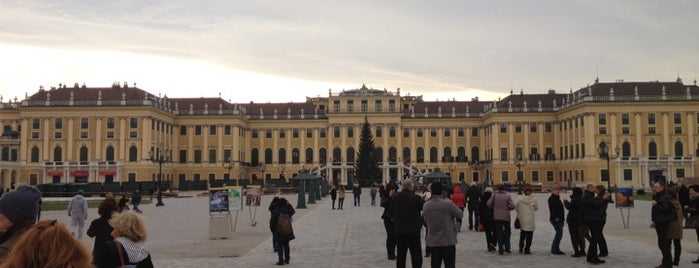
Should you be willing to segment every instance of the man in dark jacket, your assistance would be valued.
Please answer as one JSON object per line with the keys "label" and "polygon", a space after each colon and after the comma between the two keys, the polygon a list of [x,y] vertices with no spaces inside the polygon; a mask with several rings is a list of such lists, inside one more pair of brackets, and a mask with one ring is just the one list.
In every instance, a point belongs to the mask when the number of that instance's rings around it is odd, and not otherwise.
{"label": "man in dark jacket", "polygon": [[565,207],[568,211],[567,219],[568,227],[574,252],[573,257],[578,257],[585,256],[584,238],[580,236],[579,227],[583,225],[582,202],[582,192],[583,192],[581,188],[576,187],[571,191],[573,192],[570,197],[570,200],[564,200]]}
{"label": "man in dark jacket", "polygon": [[548,203],[550,215],[550,221],[555,230],[555,235],[551,247],[551,253],[557,255],[562,255],[566,254],[560,250],[560,242],[563,234],[564,220],[565,219],[564,212],[564,207],[562,202],[560,199],[560,186],[556,185],[552,190],[552,193],[548,200]]}
{"label": "man in dark jacket", "polygon": [[678,186],[678,198],[683,210],[683,214],[686,220],[687,216],[688,218],[688,214],[685,210],[684,212],[684,207],[689,205],[690,204],[690,200],[689,189],[684,183],[683,179],[678,179],[677,188]]}
{"label": "man in dark jacket", "polygon": [[598,244],[602,231],[602,220],[601,209],[610,197],[608,193],[603,196],[596,196],[597,190],[595,183],[589,183],[587,187],[582,199],[582,206],[584,223],[588,226],[591,234],[590,244],[588,248],[587,256],[587,262],[594,264],[600,264],[606,262],[599,259],[597,249]]}
{"label": "man in dark jacket", "polygon": [[403,180],[403,189],[392,197],[389,205],[391,218],[394,223],[394,234],[396,239],[398,254],[396,263],[398,268],[402,268],[406,267],[406,258],[408,249],[410,250],[412,267],[419,268],[422,266],[422,256],[421,249],[420,234],[423,222],[421,215],[423,200],[419,196],[414,193],[414,182],[410,179]]}
{"label": "man in dark jacket", "polygon": [[481,190],[478,186],[476,182],[472,182],[470,187],[466,191],[465,195],[467,199],[467,207],[469,215],[469,230],[473,230],[475,228],[476,231],[478,231],[479,217],[479,206],[480,202],[479,201],[481,194]]}
{"label": "man in dark jacket", "polygon": [[390,202],[392,197],[395,196],[397,188],[393,181],[389,181],[384,189],[383,185],[379,190],[380,200],[380,206],[384,208],[381,218],[383,219],[385,229],[387,236],[386,243],[386,247],[389,260],[396,260],[396,242],[395,238],[394,225],[390,213]]}
{"label": "man in dark jacket", "polygon": [[653,187],[654,196],[653,196],[651,216],[657,233],[658,246],[662,254],[662,264],[655,268],[669,268],[673,266],[671,253],[670,250],[670,241],[667,235],[670,223],[674,221],[677,218],[674,206],[672,205],[670,196],[665,191],[664,185],[656,182]]}

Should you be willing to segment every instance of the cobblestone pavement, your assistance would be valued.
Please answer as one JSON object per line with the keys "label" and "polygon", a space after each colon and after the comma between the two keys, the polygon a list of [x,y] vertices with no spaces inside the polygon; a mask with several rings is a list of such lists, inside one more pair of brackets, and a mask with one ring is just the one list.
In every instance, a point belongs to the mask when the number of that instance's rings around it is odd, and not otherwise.
{"label": "cobblestone pavement", "polygon": [[[156,267],[275,267],[277,256],[273,252],[271,238],[267,235],[260,237],[247,237],[243,233],[263,230],[268,233],[266,203],[258,211],[258,226],[249,226],[247,211],[241,212],[236,233],[230,240],[208,240],[208,213],[205,199],[195,197],[181,200],[166,199],[166,207],[172,211],[179,211],[176,219],[164,217],[163,212],[148,212],[155,207],[147,206],[144,210],[149,222],[151,236],[146,245],[152,251]],[[344,210],[331,210],[328,197],[300,212],[294,219],[295,240],[291,241],[291,262],[287,267],[391,267],[395,265],[394,261],[387,260],[385,248],[385,233],[380,215],[383,208],[369,206],[369,196],[368,192],[362,196],[362,207],[353,207],[351,193],[346,200]],[[553,237],[553,228],[548,222],[547,194],[535,194],[539,207],[531,255],[520,255],[517,251],[519,231],[513,229],[512,239],[513,253],[502,256],[486,251],[484,233],[463,229],[458,235],[456,267],[589,267],[584,258],[573,258],[569,256],[572,252],[567,229],[565,229],[561,249],[569,255],[559,256],[550,254],[550,243]],[[619,210],[610,205],[608,222],[605,231],[611,255],[603,259],[608,262],[600,266],[617,267],[653,267],[660,263],[660,254],[655,244],[655,231],[649,228],[650,202],[636,201],[636,208],[631,210],[631,223],[629,229],[623,229]],[[690,261],[696,259],[699,248],[694,231],[684,231],[682,260],[679,267],[696,267]],[[233,249],[241,243],[254,243],[252,250],[239,254]],[[209,254],[198,253],[188,249],[202,245]],[[423,267],[429,267],[429,258],[424,258]],[[295,199],[291,196],[290,201],[295,205]],[[158,227],[164,224],[175,227]],[[48,215],[60,213],[52,212]]]}

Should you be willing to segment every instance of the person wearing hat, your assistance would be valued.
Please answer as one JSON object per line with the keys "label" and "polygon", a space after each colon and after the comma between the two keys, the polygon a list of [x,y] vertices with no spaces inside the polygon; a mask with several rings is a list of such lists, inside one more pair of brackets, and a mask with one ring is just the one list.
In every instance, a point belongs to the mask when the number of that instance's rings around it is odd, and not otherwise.
{"label": "person wearing hat", "polygon": [[85,223],[88,216],[88,211],[87,202],[83,196],[83,190],[79,189],[74,197],[70,201],[68,207],[68,214],[71,218],[70,230],[72,234],[77,236],[80,239],[82,239]]}
{"label": "person wearing hat", "polygon": [[41,193],[35,188],[30,186],[22,185],[11,191],[6,192],[0,199],[0,263],[2,263],[15,244],[18,242],[28,229],[35,224],[39,209],[39,202],[41,198]]}

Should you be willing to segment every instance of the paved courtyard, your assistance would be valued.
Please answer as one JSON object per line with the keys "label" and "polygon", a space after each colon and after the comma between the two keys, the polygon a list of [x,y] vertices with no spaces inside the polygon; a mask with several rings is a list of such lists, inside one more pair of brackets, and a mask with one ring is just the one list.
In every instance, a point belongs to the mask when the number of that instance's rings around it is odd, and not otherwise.
{"label": "paved courtyard", "polygon": [[[149,226],[149,237],[146,245],[150,250],[157,267],[274,267],[277,258],[272,249],[271,237],[268,227],[269,213],[266,208],[272,196],[263,196],[262,206],[257,209],[255,227],[251,223],[251,211],[247,209],[238,213],[238,222],[232,238],[211,240],[208,232],[209,216],[206,197],[197,197],[194,192],[182,194],[192,197],[164,199],[166,206],[160,207],[149,205],[142,207]],[[294,230],[297,238],[291,242],[291,262],[288,267],[391,267],[396,264],[386,259],[384,230],[380,215],[383,208],[370,206],[368,189],[364,191],[361,207],[353,207],[351,194],[347,195],[345,210],[330,210],[330,198],[324,198],[315,205],[308,205],[308,209],[299,209],[294,217]],[[540,208],[537,214],[536,230],[532,247],[533,255],[521,255],[516,252],[519,235],[519,230],[513,230],[512,241],[513,253],[502,256],[485,251],[484,233],[464,230],[458,234],[457,255],[457,267],[589,267],[584,258],[573,258],[569,256],[556,256],[549,253],[554,230],[548,222],[547,194],[535,194]],[[605,259],[608,267],[653,267],[660,263],[660,254],[656,246],[654,229],[649,228],[650,201],[636,201],[636,207],[630,210],[630,229],[623,229],[620,211],[611,205],[608,212],[609,218],[605,231],[611,255]],[[696,259],[699,247],[694,231],[685,229],[681,267],[695,267],[690,261]],[[66,212],[45,212],[42,218],[56,218],[67,224],[69,220]],[[569,255],[572,253],[569,237],[565,229],[561,249]],[[285,195],[294,206],[296,202],[296,195]],[[96,210],[92,209],[89,221],[96,217]],[[92,239],[84,238],[84,242],[92,247]],[[425,257],[423,266],[428,267],[429,259]]]}

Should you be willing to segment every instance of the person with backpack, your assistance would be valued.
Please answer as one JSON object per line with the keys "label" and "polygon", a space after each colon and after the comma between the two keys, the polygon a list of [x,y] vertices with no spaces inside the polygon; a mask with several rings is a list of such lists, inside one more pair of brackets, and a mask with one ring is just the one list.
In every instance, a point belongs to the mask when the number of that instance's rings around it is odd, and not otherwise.
{"label": "person with backpack", "polygon": [[289,203],[287,199],[283,198],[279,198],[277,202],[276,208],[273,209],[270,220],[270,230],[274,233],[273,238],[278,256],[278,261],[275,265],[280,265],[289,264],[290,258],[290,251],[289,242],[295,238],[292,225],[292,217],[295,212],[294,208]]}

